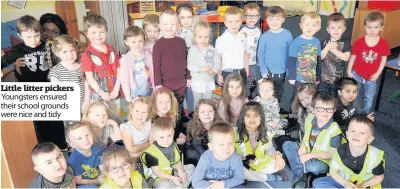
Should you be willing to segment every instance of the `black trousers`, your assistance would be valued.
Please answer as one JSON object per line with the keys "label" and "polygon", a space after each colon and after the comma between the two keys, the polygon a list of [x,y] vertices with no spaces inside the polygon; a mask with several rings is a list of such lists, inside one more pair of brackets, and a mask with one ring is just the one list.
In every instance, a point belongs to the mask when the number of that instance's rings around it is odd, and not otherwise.
{"label": "black trousers", "polygon": [[64,132],[64,125],[63,121],[33,121],[38,142],[38,143],[45,142],[52,142],[56,145],[61,149],[66,149],[68,146],[66,140],[66,138]]}

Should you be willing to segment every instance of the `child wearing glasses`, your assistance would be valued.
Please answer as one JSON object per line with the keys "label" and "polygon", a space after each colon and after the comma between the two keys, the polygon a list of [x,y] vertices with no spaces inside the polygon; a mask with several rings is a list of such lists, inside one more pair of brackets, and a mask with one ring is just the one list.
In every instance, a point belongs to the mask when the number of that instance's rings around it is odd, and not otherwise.
{"label": "child wearing glasses", "polygon": [[308,177],[307,181],[312,181],[313,176],[325,173],[329,170],[328,168],[329,162],[335,149],[339,146],[342,133],[337,123],[332,119],[336,106],[336,99],[325,92],[321,92],[316,94],[312,100],[312,113],[309,113],[305,121],[305,133],[302,141],[300,147],[296,142],[288,141],[283,144],[283,150],[287,157],[291,168],[294,174],[299,177],[303,177],[303,166],[305,164],[306,172],[311,173],[307,175]]}
{"label": "child wearing glasses", "polygon": [[257,62],[257,57],[256,55],[257,51],[257,47],[260,36],[262,34],[261,30],[257,25],[258,21],[260,17],[260,7],[255,3],[249,3],[244,6],[245,25],[243,25],[240,31],[246,38],[246,44],[245,51],[246,49],[245,57],[249,63],[249,69],[248,78],[246,84],[246,88],[248,96],[251,99],[255,97],[257,92],[255,89],[257,82],[261,77],[259,68]]}

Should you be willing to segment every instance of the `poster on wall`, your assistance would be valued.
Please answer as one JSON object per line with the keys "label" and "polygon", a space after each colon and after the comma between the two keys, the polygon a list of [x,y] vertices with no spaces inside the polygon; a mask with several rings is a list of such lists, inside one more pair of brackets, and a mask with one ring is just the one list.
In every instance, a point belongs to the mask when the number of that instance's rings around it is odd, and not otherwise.
{"label": "poster on wall", "polygon": [[320,1],[320,9],[319,14],[324,15],[329,15],[333,13],[341,13],[343,14],[345,18],[352,18],[354,17],[355,9],[356,4],[355,1],[347,0],[331,0],[327,1]]}
{"label": "poster on wall", "polygon": [[16,8],[20,9],[24,9],[26,4],[26,0],[8,0],[8,3],[7,4]]}
{"label": "poster on wall", "polygon": [[156,12],[155,11],[155,1],[151,0],[142,0],[144,1],[140,1],[140,13]]}

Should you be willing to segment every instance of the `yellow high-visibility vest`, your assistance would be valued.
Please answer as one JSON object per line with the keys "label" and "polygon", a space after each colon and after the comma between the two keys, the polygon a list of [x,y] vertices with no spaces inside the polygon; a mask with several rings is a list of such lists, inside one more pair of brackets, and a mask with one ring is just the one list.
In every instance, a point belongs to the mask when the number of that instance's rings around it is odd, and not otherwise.
{"label": "yellow high-visibility vest", "polygon": [[[131,183],[134,189],[141,189],[142,187],[143,180],[142,176],[138,171],[134,170],[131,174]],[[104,183],[99,188],[104,189],[108,188],[115,189],[120,189],[121,187],[111,179],[112,178],[107,177]],[[134,166],[133,164],[132,166]]]}

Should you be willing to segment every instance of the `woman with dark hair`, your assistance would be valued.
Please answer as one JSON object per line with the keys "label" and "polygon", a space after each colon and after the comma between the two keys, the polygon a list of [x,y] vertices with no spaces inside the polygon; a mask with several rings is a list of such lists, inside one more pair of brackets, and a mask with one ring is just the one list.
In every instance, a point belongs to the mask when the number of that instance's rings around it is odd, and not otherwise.
{"label": "woman with dark hair", "polygon": [[52,40],[59,35],[68,34],[67,28],[66,25],[60,16],[55,14],[49,13],[47,13],[41,16],[39,21],[42,27],[42,35],[43,39],[48,39]]}

